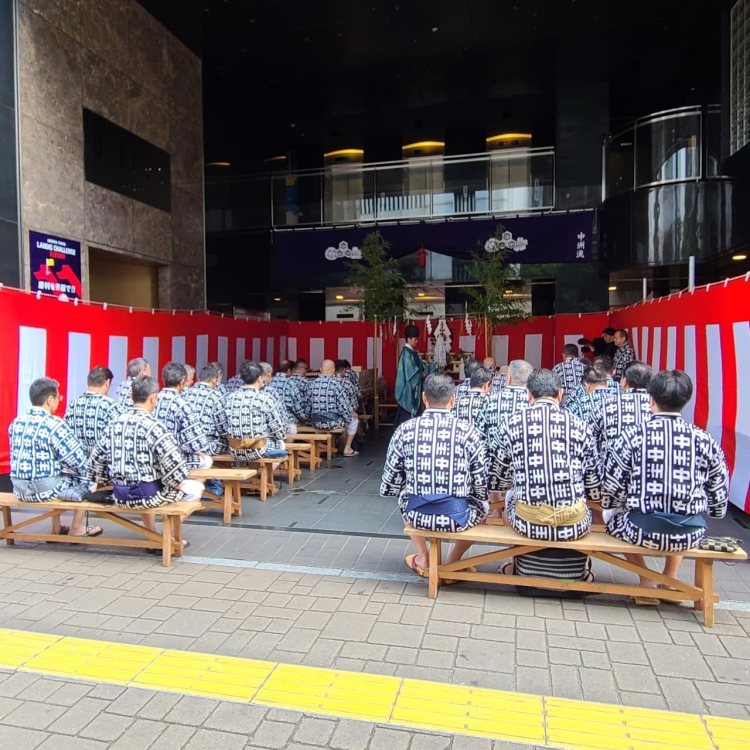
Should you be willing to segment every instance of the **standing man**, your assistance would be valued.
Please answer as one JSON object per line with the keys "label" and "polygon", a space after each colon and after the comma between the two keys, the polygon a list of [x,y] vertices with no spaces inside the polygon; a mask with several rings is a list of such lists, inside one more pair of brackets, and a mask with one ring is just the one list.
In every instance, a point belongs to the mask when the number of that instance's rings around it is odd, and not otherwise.
{"label": "standing man", "polygon": [[134,358],[128,362],[127,369],[127,373],[128,377],[119,385],[116,394],[116,400],[128,406],[133,406],[133,401],[131,395],[131,390],[134,379],[143,375],[151,377],[151,369],[149,363],[143,358]]}
{"label": "standing man", "polygon": [[[421,416],[407,421],[396,430],[390,441],[380,489],[381,496],[396,497],[405,523],[413,528],[433,531],[462,532],[485,521],[489,508],[487,497],[487,469],[484,443],[476,429],[454,417],[451,413],[456,388],[448,374],[431,374],[425,379],[423,399],[426,409]],[[421,576],[427,577],[429,562],[427,543],[424,537],[411,537],[418,553],[406,556],[406,564]],[[456,542],[448,558],[447,563],[459,561],[472,542],[460,540]]]}
{"label": "standing man", "polygon": [[107,396],[113,377],[113,373],[109,368],[102,366],[95,366],[87,376],[87,391],[69,402],[65,415],[65,420],[83,446],[88,456],[112,420],[121,414],[127,407],[123,404],[117,402]]}
{"label": "standing man", "polygon": [[605,345],[601,353],[607,356],[614,358],[617,351],[617,345],[614,340],[614,337],[616,333],[616,328],[608,327],[602,330],[602,338]]}
{"label": "standing man", "polygon": [[629,341],[629,335],[627,331],[620,329],[614,334],[614,342],[617,347],[617,351],[614,357],[615,380],[620,380],[624,374],[625,368],[628,364],[636,359],[635,351]]}
{"label": "standing man", "polygon": [[162,369],[162,380],[165,386],[159,394],[153,414],[154,418],[162,422],[175,437],[190,468],[208,469],[214,464],[209,452],[209,443],[200,420],[182,394],[186,386],[187,374],[185,366],[178,362],[170,362]]}
{"label": "standing man", "polygon": [[[73,503],[82,501],[89,488],[86,482],[87,458],[84,448],[66,422],[54,415],[63,399],[58,381],[48,378],[39,378],[32,383],[28,392],[32,407],[29,412],[14,419],[8,429],[10,441],[10,475],[14,494],[23,502],[36,503],[54,499],[65,500]],[[94,537],[102,534],[101,527],[87,528],[83,522],[85,510],[76,510],[73,517],[72,527],[60,526],[60,515],[52,518],[52,533]]]}
{"label": "standing man", "polygon": [[562,349],[562,353],[563,361],[553,366],[553,372],[559,377],[563,392],[563,403],[569,398],[573,390],[581,383],[584,372],[584,364],[578,357],[578,347],[573,344],[565,344]]}
{"label": "standing man", "polygon": [[419,337],[419,328],[414,325],[407,325],[405,331],[405,345],[401,353],[396,376],[395,395],[398,408],[395,423],[395,427],[417,416],[422,402],[422,392],[426,368],[416,349]]}
{"label": "standing man", "polygon": [[352,449],[352,444],[357,432],[358,420],[356,413],[353,409],[351,398],[339,380],[335,378],[335,366],[333,361],[325,359],[320,368],[320,376],[313,381],[310,398],[311,410],[311,422],[314,427],[325,430],[345,427],[347,435],[345,448],[343,453],[344,457],[352,457],[359,454]]}

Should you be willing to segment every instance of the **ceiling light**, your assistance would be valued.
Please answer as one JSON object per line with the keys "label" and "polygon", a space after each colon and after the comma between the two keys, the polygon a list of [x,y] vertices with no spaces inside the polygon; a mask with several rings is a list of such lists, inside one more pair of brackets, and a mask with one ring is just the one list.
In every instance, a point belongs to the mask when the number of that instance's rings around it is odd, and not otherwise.
{"label": "ceiling light", "polygon": [[523,140],[527,140],[532,138],[532,134],[528,133],[505,133],[486,138],[486,143],[491,143],[504,141]]}
{"label": "ceiling light", "polygon": [[346,156],[363,155],[365,150],[352,148],[348,148],[346,149],[341,149],[326,153],[324,153],[324,157],[326,158],[338,156]]}
{"label": "ceiling light", "polygon": [[280,302],[281,300],[281,298],[279,297],[275,297],[274,300],[276,302]]}
{"label": "ceiling light", "polygon": [[617,286],[612,285],[614,286],[608,286],[608,291],[612,292],[617,290]]}
{"label": "ceiling light", "polygon": [[417,297],[425,297],[425,293],[423,292],[418,292],[417,295]]}
{"label": "ceiling light", "polygon": [[338,300],[344,300],[344,296],[339,294],[340,295],[335,295],[335,299]]}
{"label": "ceiling light", "polygon": [[206,163],[206,166],[224,167],[228,167],[232,164],[229,162],[217,161],[213,162],[210,162]]}
{"label": "ceiling light", "polygon": [[277,161],[282,161],[286,160],[286,156],[284,155],[281,155],[277,156],[265,159],[264,162],[267,163]]}
{"label": "ceiling light", "polygon": [[747,259],[747,255],[745,254],[737,254],[732,256],[732,260],[737,261],[743,261]]}
{"label": "ceiling light", "polygon": [[402,150],[412,149],[427,148],[431,148],[444,147],[446,143],[438,141],[422,141],[402,146]]}

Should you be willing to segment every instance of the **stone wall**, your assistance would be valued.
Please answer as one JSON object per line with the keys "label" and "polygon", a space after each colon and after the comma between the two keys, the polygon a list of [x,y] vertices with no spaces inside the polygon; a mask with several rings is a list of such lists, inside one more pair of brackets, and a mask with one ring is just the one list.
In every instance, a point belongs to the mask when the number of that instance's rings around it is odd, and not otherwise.
{"label": "stone wall", "polygon": [[[26,265],[24,277],[28,286],[28,230],[34,229],[82,241],[84,296],[88,295],[88,246],[92,246],[159,263],[159,306],[165,308],[200,308],[205,306],[202,100],[201,61],[134,0],[19,0],[19,50],[22,219]],[[171,154],[171,212],[166,212],[90,183],[84,177],[82,108],[93,111]]]}

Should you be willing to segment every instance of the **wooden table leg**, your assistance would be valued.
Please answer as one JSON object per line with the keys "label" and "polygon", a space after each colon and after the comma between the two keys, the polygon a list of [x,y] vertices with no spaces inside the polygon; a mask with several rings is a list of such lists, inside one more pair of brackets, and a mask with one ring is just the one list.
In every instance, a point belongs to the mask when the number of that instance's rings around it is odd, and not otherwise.
{"label": "wooden table leg", "polygon": [[163,561],[163,566],[168,568],[171,564],[172,550],[172,517],[166,514],[162,516],[162,522],[163,526],[162,535]]}
{"label": "wooden table leg", "polygon": [[[4,527],[12,526],[12,516],[10,507],[2,507],[3,517],[3,521]],[[11,538],[6,538],[6,546],[14,546],[15,540]]]}
{"label": "wooden table leg", "polygon": [[232,509],[234,494],[234,482],[223,482],[224,489],[223,506],[223,522],[226,524],[231,522],[232,514]]}

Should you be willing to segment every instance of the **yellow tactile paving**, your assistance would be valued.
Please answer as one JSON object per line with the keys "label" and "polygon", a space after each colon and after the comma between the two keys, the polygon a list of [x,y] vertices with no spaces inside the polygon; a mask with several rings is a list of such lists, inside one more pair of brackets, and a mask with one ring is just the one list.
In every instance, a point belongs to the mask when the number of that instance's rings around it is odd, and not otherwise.
{"label": "yellow tactile paving", "polygon": [[41,673],[210,697],[402,726],[507,740],[523,744],[589,750],[750,750],[750,722],[723,718],[618,706],[398,678],[163,649],[0,629],[0,668]]}

